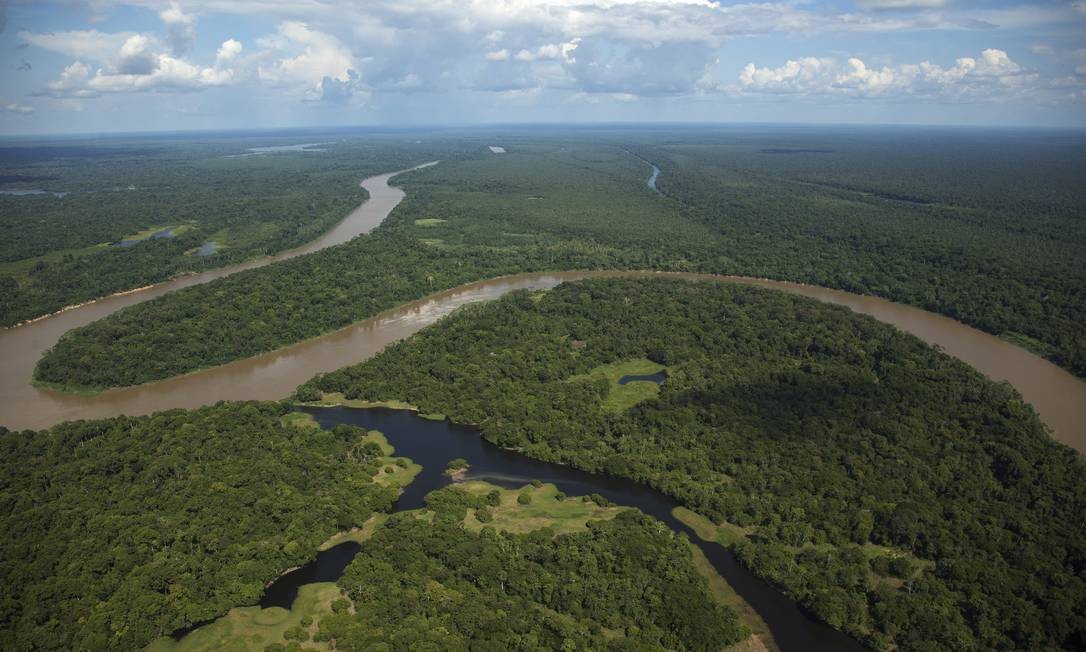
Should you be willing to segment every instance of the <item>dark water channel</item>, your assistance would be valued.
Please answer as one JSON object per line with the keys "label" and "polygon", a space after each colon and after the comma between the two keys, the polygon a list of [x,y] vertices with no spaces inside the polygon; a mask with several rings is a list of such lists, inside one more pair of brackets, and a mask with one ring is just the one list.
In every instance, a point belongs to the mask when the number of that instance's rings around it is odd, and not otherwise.
{"label": "dark water channel", "polygon": [[[449,423],[423,419],[412,412],[384,409],[324,408],[304,408],[325,430],[343,423],[381,431],[395,449],[395,455],[409,457],[424,469],[404,491],[394,508],[398,511],[424,507],[423,496],[451,482],[444,470],[449,459],[461,457],[471,464],[466,479],[484,480],[508,488],[517,488],[532,480],[552,483],[569,495],[600,494],[618,505],[635,507],[663,522],[676,531],[685,533],[706,555],[717,570],[766,622],[781,650],[826,651],[864,650],[861,645],[846,635],[808,617],[794,603],[743,568],[732,554],[718,544],[702,542],[693,531],[671,515],[676,502],[651,488],[628,480],[592,474],[561,465],[533,460],[513,451],[502,449],[483,440],[477,430]],[[337,580],[360,547],[353,542],[339,545],[321,553],[310,564],[284,575],[268,587],[259,606],[290,608],[301,586],[309,583]]]}

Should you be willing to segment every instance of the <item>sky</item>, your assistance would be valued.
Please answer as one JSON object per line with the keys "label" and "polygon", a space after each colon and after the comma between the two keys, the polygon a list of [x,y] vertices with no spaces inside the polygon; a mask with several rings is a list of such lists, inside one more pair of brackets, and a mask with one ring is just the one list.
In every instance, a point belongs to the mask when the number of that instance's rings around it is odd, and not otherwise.
{"label": "sky", "polygon": [[153,0],[0,0],[0,133],[6,135],[372,125],[396,126],[505,123],[700,122],[928,124],[1086,127],[1086,0],[764,0],[760,1],[652,0]]}

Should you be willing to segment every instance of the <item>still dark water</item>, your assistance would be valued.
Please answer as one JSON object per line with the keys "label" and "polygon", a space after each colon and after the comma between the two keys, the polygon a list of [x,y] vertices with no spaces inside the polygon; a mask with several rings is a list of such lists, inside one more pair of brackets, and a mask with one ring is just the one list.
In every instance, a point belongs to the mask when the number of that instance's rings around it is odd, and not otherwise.
{"label": "still dark water", "polygon": [[663,382],[667,379],[667,374],[665,370],[651,374],[637,375],[627,375],[622,377],[618,380],[619,385],[625,385],[630,382],[639,381],[647,381],[659,384]]}
{"label": "still dark water", "polygon": [[[685,532],[729,583],[764,619],[782,651],[845,651],[866,649],[851,638],[806,616],[794,603],[743,568],[732,554],[717,544],[701,542],[693,531],[671,515],[676,502],[651,488],[628,480],[592,474],[561,465],[533,460],[515,452],[502,449],[483,440],[476,429],[423,419],[411,412],[385,409],[323,408],[301,408],[313,416],[325,430],[340,424],[348,424],[383,432],[398,456],[409,457],[424,468],[406,489],[393,509],[406,510],[424,507],[423,498],[427,493],[448,484],[450,480],[443,472],[448,461],[459,456],[471,464],[467,479],[481,479],[504,487],[515,488],[534,480],[552,483],[571,496],[598,493],[619,505],[635,507],[663,522],[676,531]],[[289,609],[302,585],[337,580],[359,549],[358,543],[345,543],[318,554],[315,561],[280,578],[270,585],[260,603],[263,608],[277,606]]]}

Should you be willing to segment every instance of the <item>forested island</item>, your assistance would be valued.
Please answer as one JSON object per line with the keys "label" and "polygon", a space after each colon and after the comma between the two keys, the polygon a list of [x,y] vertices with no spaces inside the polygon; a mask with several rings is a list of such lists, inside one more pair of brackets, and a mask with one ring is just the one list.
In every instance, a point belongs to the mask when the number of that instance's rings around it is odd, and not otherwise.
{"label": "forested island", "polygon": [[[1008,133],[873,132],[860,129],[733,132],[728,130],[662,129],[649,131],[521,132],[493,134],[474,142],[505,142],[507,152],[497,157],[481,146],[468,148],[435,167],[403,178],[408,198],[374,234],[314,255],[169,294],[72,332],[44,357],[35,375],[39,381],[74,390],[138,384],[246,357],[328,332],[402,302],[472,280],[525,271],[583,269],[644,269],[709,272],[791,280],[874,294],[946,314],[1025,346],[1083,377],[1086,343],[1079,325],[1086,320],[1083,261],[1086,256],[1082,192],[1072,178],[1082,166],[1086,148],[1073,137],[1064,148],[1049,148],[1043,132],[1025,140]],[[657,195],[645,183],[649,167],[631,151],[661,167]],[[149,325],[170,322],[169,332]]]}
{"label": "forested island", "polygon": [[[1013,392],[909,336],[847,310],[788,295],[729,284],[610,279],[565,284],[540,296],[521,291],[491,304],[470,307],[359,365],[324,375],[298,389],[295,399],[309,402],[334,391],[352,399],[405,401],[458,422],[477,424],[486,439],[529,456],[647,483],[673,496],[719,529],[717,536],[757,574],[774,583],[818,617],[877,649],[1074,649],[1086,643],[1086,528],[1086,463],[1075,452],[1050,440],[1034,414]],[[617,384],[592,370],[624,360],[646,359],[668,368],[658,394],[617,412],[605,407]]]}

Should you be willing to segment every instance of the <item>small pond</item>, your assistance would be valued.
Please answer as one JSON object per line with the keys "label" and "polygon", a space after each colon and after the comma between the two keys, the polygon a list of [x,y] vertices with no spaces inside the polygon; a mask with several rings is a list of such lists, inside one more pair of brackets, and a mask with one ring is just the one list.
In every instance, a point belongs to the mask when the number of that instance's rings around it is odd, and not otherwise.
{"label": "small pond", "polygon": [[664,382],[667,378],[667,372],[662,370],[658,372],[650,374],[634,375],[626,375],[621,377],[618,382],[619,385],[625,385],[631,382],[643,381],[652,382],[658,384]]}

